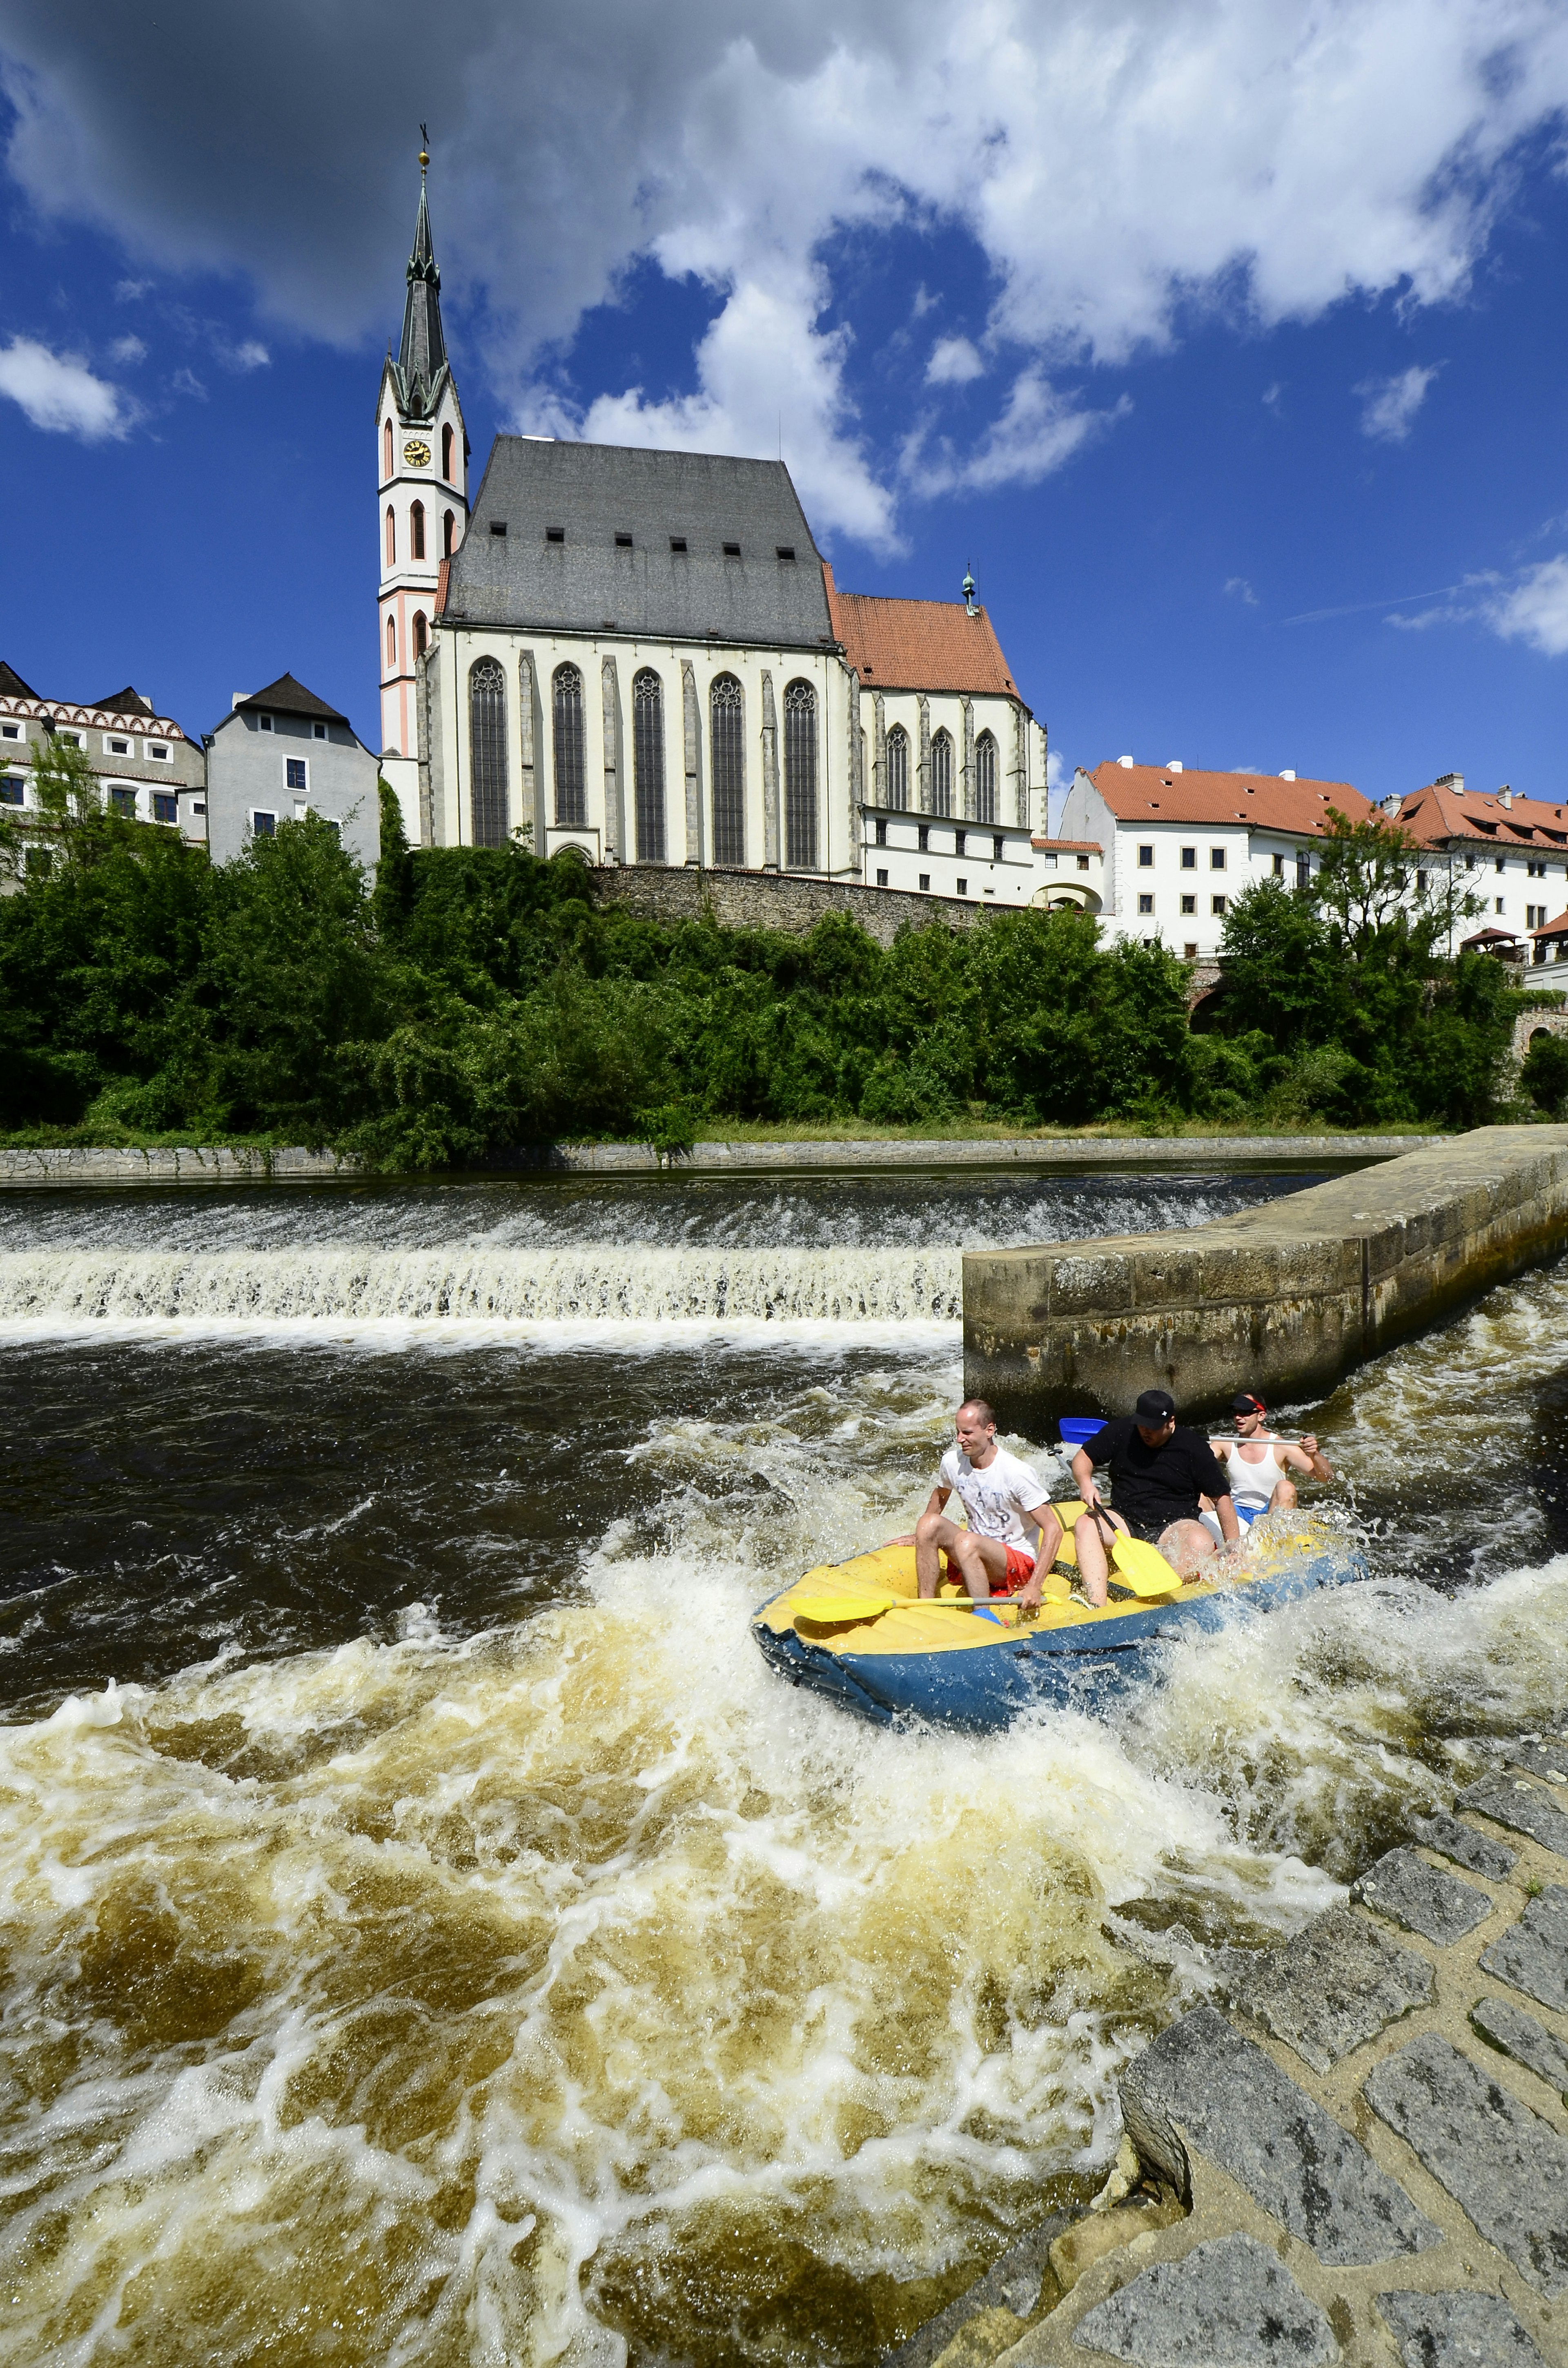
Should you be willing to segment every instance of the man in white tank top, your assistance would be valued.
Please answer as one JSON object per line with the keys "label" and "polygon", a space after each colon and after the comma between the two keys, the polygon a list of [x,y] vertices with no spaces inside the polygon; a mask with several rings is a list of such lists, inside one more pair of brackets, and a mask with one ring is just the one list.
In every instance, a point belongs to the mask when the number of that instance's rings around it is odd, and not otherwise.
{"label": "man in white tank top", "polygon": [[1254,1393],[1239,1393],[1233,1400],[1235,1440],[1210,1439],[1211,1451],[1223,1464],[1231,1482],[1233,1500],[1244,1524],[1248,1525],[1266,1512],[1295,1508],[1299,1494],[1291,1472],[1328,1482],[1335,1476],[1313,1435],[1304,1434],[1299,1445],[1278,1440],[1268,1428],[1265,1403]]}

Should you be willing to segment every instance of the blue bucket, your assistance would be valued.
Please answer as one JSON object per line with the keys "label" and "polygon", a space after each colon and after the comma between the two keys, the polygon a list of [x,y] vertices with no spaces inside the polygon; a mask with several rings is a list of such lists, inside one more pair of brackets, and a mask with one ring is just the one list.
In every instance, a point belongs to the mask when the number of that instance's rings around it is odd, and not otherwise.
{"label": "blue bucket", "polygon": [[1104,1426],[1104,1417],[1064,1417],[1060,1419],[1059,1429],[1061,1439],[1063,1444],[1073,1448],[1079,1447],[1096,1435]]}

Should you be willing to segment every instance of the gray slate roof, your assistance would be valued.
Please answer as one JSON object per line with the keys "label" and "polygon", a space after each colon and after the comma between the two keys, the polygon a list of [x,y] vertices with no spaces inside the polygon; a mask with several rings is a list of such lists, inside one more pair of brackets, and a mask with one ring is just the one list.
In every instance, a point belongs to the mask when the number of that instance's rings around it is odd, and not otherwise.
{"label": "gray slate roof", "polygon": [[[821,559],[786,467],[781,462],[501,436],[495,439],[465,538],[452,559],[444,617],[481,624],[596,632],[609,629],[642,636],[817,649],[834,643]],[[725,555],[725,542],[739,544],[739,557]],[[564,530],[562,542],[548,540],[551,527]],[[675,538],[685,538],[685,552],[671,552]],[[631,536],[631,547],[617,546],[617,534]],[[793,550],[793,560],[778,558],[779,546]]]}
{"label": "gray slate roof", "polygon": [[257,712],[267,711],[311,718],[347,725],[348,718],[329,705],[287,672],[270,685],[235,702],[233,712]]}

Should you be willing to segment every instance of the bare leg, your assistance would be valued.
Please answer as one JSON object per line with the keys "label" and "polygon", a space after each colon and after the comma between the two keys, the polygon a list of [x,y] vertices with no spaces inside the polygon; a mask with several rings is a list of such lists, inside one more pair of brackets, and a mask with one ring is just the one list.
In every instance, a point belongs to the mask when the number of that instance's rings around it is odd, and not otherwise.
{"label": "bare leg", "polygon": [[1199,1564],[1217,1551],[1214,1540],[1206,1527],[1199,1520],[1181,1520],[1171,1524],[1162,1534],[1158,1542],[1158,1549],[1182,1577],[1189,1577]]}
{"label": "bare leg", "polygon": [[[1090,1604],[1097,1608],[1108,1602],[1108,1544],[1102,1521],[1086,1511],[1074,1526],[1080,1588]],[[1106,1516],[1116,1531],[1126,1536],[1129,1525],[1110,1510]]]}
{"label": "bare leg", "polygon": [[1295,1509],[1299,1502],[1298,1492],[1294,1482],[1288,1477],[1282,1477],[1272,1493],[1269,1508],[1271,1512]]}
{"label": "bare leg", "polygon": [[937,1595],[939,1579],[939,1551],[942,1542],[942,1532],[952,1531],[955,1526],[939,1514],[927,1513],[921,1516],[915,1533],[917,1588],[918,1595],[923,1598],[933,1598]]}

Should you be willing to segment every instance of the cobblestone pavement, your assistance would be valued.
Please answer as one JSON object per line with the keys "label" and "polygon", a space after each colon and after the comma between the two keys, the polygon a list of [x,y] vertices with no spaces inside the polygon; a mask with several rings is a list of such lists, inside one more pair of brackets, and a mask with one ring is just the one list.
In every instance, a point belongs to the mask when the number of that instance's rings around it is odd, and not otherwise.
{"label": "cobblestone pavement", "polygon": [[1037,2228],[966,2295],[892,2357],[897,2368],[1568,2368],[1568,1720],[1498,1748],[1495,1769],[1458,1796],[1457,1815],[1426,1817],[1293,1942],[1267,1953],[1227,1952],[1214,1961],[1215,1998],[1172,2024],[1125,2072],[1120,2088],[1125,2132],[1115,2171],[1087,2218]]}

